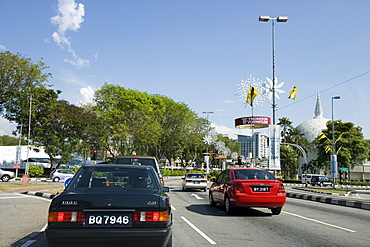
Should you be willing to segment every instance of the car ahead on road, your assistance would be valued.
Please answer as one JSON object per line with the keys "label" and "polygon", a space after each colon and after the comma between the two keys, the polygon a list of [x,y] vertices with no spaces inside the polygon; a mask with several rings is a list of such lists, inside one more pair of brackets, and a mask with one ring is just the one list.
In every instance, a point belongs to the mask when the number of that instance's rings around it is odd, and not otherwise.
{"label": "car ahead on road", "polygon": [[314,185],[321,186],[332,186],[333,188],[334,182],[327,177],[322,175],[319,176],[312,176],[311,183],[312,186],[316,186]]}
{"label": "car ahead on road", "polygon": [[54,198],[51,203],[49,209],[48,224],[44,234],[50,246],[156,246],[172,246],[172,215],[169,196],[165,193],[169,191],[169,187],[162,187],[154,169],[149,166],[133,165],[101,164],[99,165],[86,165],[80,168],[63,192]]}
{"label": "car ahead on road", "polygon": [[209,203],[213,208],[218,203],[224,205],[227,213],[232,214],[237,207],[266,207],[270,209],[273,215],[277,215],[281,213],[282,208],[286,201],[286,196],[284,186],[282,182],[278,180],[266,170],[254,168],[232,168],[224,171],[214,179],[209,191]]}
{"label": "car ahead on road", "polygon": [[187,173],[183,179],[182,185],[182,189],[185,191],[189,189],[199,189],[205,191],[207,190],[207,180],[205,176],[205,175],[198,173]]}
{"label": "car ahead on road", "polygon": [[11,179],[15,177],[15,173],[10,171],[6,171],[2,169],[0,169],[0,178],[3,182],[7,182]]}
{"label": "car ahead on road", "polygon": [[69,169],[55,169],[50,175],[51,180],[54,182],[59,182],[61,180],[65,180],[69,178],[72,178],[75,174],[76,173]]}
{"label": "car ahead on road", "polygon": [[114,161],[113,163],[116,164],[130,164],[143,165],[152,166],[158,175],[159,178],[161,182],[162,186],[164,186],[164,182],[161,170],[160,171],[159,165],[156,158],[151,156],[128,155],[127,155],[125,156],[117,156]]}

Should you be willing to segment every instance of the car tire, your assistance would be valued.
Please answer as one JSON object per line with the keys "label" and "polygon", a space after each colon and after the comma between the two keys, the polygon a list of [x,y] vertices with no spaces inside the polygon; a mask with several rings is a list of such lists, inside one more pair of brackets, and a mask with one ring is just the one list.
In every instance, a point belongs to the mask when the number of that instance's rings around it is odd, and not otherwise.
{"label": "car tire", "polygon": [[187,191],[187,189],[183,186],[182,190],[185,191]]}
{"label": "car tire", "polygon": [[209,204],[211,207],[215,207],[216,205],[216,203],[213,199],[213,197],[210,191],[209,196]]}
{"label": "car tire", "polygon": [[10,180],[10,176],[9,175],[5,175],[1,178],[3,182],[8,182]]}
{"label": "car tire", "polygon": [[206,192],[207,190],[207,188],[204,188],[203,191]]}
{"label": "car tire", "polygon": [[282,209],[282,207],[274,207],[276,208],[271,208],[271,211],[273,215],[279,215],[281,213]]}
{"label": "car tire", "polygon": [[172,232],[167,243],[166,247],[172,247]]}
{"label": "car tire", "polygon": [[54,179],[53,177],[53,182],[59,182],[60,180],[60,178],[59,177],[55,177]]}
{"label": "car tire", "polygon": [[233,214],[235,210],[231,203],[231,202],[228,196],[226,196],[225,201],[225,210],[227,214],[232,215],[233,215]]}

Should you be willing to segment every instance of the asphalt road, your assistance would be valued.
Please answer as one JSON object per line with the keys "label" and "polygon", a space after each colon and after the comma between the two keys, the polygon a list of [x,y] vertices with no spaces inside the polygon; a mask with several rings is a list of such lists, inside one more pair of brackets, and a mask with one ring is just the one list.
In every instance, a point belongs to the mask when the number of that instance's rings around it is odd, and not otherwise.
{"label": "asphalt road", "polygon": [[[261,208],[239,210],[236,215],[230,216],[226,214],[223,207],[211,208],[208,204],[208,192],[190,191],[182,192],[180,178],[165,180],[166,186],[169,186],[174,215],[173,238],[173,246],[260,246],[369,246],[370,238],[368,231],[368,225],[370,221],[370,214],[368,210],[333,205],[307,200],[288,198],[281,214],[272,216],[270,210]],[[27,196],[15,193],[10,193],[1,192],[0,197],[0,214],[1,222],[9,222],[9,224],[0,224],[0,246],[44,247],[48,245],[43,236],[43,228],[46,223],[47,210],[50,200],[33,196]]]}

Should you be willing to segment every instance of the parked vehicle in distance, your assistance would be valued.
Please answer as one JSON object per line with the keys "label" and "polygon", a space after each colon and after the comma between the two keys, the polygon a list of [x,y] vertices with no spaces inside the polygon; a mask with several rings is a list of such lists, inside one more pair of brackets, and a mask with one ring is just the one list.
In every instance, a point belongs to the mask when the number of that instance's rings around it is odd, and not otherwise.
{"label": "parked vehicle in distance", "polygon": [[204,174],[196,173],[187,173],[183,179],[182,185],[182,189],[185,191],[189,189],[199,189],[205,191],[207,190],[207,180]]}
{"label": "parked vehicle in distance", "polygon": [[15,173],[11,171],[6,171],[2,169],[0,169],[0,178],[3,182],[7,182],[11,179],[15,177]]}
{"label": "parked vehicle in distance", "polygon": [[50,246],[168,246],[172,246],[172,214],[169,196],[167,194],[169,187],[162,187],[154,169],[150,166],[134,165],[100,164],[102,165],[85,165],[79,170],[63,192],[54,198],[51,203],[49,209],[48,224],[44,234]]}
{"label": "parked vehicle in distance", "polygon": [[218,203],[225,206],[226,212],[229,214],[233,214],[235,209],[239,207],[266,207],[270,209],[273,215],[277,215],[281,213],[282,208],[286,201],[285,189],[283,183],[275,178],[272,174],[265,170],[254,168],[230,168],[232,169],[227,169],[220,174],[214,179],[209,191],[209,203],[213,208]]}
{"label": "parked vehicle in distance", "polygon": [[318,175],[320,176],[312,176],[311,183],[312,186],[316,186],[314,185],[321,186],[332,186],[333,188],[334,182],[327,177],[322,175]]}
{"label": "parked vehicle in distance", "polygon": [[69,169],[55,169],[50,175],[51,180],[54,182],[59,182],[61,180],[65,180],[69,178],[72,178],[75,174],[75,172]]}
{"label": "parked vehicle in distance", "polygon": [[157,160],[156,157],[148,156],[130,155],[127,155],[123,156],[117,156],[114,161],[113,163],[116,164],[126,164],[143,165],[152,166],[156,172],[157,173],[162,185],[164,186],[164,182],[162,174]]}

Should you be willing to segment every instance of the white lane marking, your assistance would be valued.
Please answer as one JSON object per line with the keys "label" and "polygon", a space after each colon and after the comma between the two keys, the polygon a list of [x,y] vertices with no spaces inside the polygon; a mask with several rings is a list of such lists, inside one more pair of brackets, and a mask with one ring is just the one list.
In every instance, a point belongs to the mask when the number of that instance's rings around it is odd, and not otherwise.
{"label": "white lane marking", "polygon": [[27,247],[34,243],[35,242],[37,241],[35,240],[28,240],[27,242],[20,246],[21,247]]}
{"label": "white lane marking", "polygon": [[331,227],[340,229],[345,231],[352,232],[352,233],[356,232],[356,231],[349,229],[338,226],[324,222],[320,221],[310,218],[309,218],[299,215],[293,213],[289,213],[289,212],[284,211],[282,212],[296,217],[297,217],[307,220],[315,222],[321,224],[326,225]]}
{"label": "white lane marking", "polygon": [[193,196],[197,199],[199,200],[203,200],[203,198],[198,196],[199,195],[193,194],[190,195]]}
{"label": "white lane marking", "polygon": [[172,210],[174,210],[175,212],[176,208],[172,205],[171,206]]}
{"label": "white lane marking", "polygon": [[184,217],[182,215],[181,218],[182,219],[191,227],[204,238],[211,244],[214,245],[217,243],[215,242],[205,234],[189,221]]}

